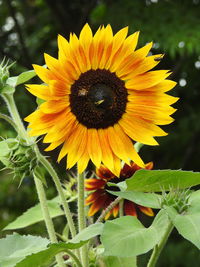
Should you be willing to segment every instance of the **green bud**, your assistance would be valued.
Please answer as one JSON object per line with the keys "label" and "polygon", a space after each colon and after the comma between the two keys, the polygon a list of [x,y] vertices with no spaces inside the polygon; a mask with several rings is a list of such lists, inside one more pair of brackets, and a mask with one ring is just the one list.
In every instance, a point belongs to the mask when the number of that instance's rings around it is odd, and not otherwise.
{"label": "green bud", "polygon": [[18,178],[22,181],[24,177],[32,175],[32,172],[34,169],[38,164],[37,158],[34,150],[32,145],[28,145],[21,142],[17,139],[11,138],[4,140],[0,142],[0,160],[7,169],[11,169],[14,174],[14,178]]}
{"label": "green bud", "polygon": [[5,91],[5,87],[7,88],[8,86],[7,81],[10,75],[9,71],[10,67],[15,63],[11,63],[9,66],[9,59],[6,63],[6,59],[4,58],[0,64],[0,92],[4,92]]}
{"label": "green bud", "polygon": [[173,190],[173,189],[167,194],[168,193],[163,193],[163,200],[161,204],[161,207],[167,206],[175,208],[178,213],[180,214],[186,211],[188,211],[187,210],[189,206],[189,201],[190,193],[191,193],[189,189],[183,190]]}

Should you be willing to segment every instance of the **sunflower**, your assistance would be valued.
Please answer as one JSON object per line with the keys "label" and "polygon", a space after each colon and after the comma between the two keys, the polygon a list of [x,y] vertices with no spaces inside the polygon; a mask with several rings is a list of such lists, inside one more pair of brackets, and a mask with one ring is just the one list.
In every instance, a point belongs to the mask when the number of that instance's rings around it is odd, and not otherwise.
{"label": "sunflower", "polygon": [[46,148],[47,152],[63,144],[58,157],[58,162],[67,155],[67,168],[72,168],[77,162],[79,174],[84,171],[90,159],[98,169],[102,163],[118,176],[120,172],[120,161],[130,164],[131,160],[143,168],[144,163],[134,148],[134,143],[138,142],[149,145],[158,145],[155,136],[164,136],[167,134],[158,125],[170,124],[174,120],[169,116],[176,110],[170,106],[178,99],[165,93],[174,87],[176,82],[166,79],[171,73],[167,70],[150,70],[158,64],[163,55],[147,56],[152,46],[152,42],[139,49],[135,50],[138,41],[139,31],[127,37],[128,27],[123,28],[114,35],[110,25],[100,27],[94,35],[87,23],[81,31],[79,38],[74,34],[70,34],[69,42],[62,36],[58,35],[58,60],[44,53],[45,62],[48,68],[37,65],[33,65],[35,72],[44,83],[40,85],[36,84],[27,85],[28,91],[45,102],[40,105],[37,110],[24,119],[29,123],[30,136],[45,135],[43,142],[51,144]]}
{"label": "sunflower", "polygon": [[[92,193],[87,196],[86,201],[86,205],[92,204],[89,209],[88,216],[92,216],[102,209],[106,209],[117,197],[113,195],[105,190],[118,191],[118,188],[114,186],[108,186],[107,183],[109,182],[114,183],[118,183],[123,181],[132,176],[137,170],[141,169],[139,166],[132,162],[130,166],[125,163],[122,169],[121,169],[119,178],[115,176],[112,172],[103,165],[102,164],[98,170],[97,168],[96,172],[97,178],[90,178],[85,181],[85,189],[88,191],[92,191]],[[153,216],[154,214],[151,208],[145,207],[134,203],[128,200],[124,200],[123,206],[124,214],[127,215],[137,216],[137,210],[139,210],[143,213],[149,216]],[[106,215],[105,219],[108,219],[112,215],[115,217],[119,214],[119,203]],[[149,169],[149,170],[153,168],[153,164],[154,163],[150,162],[145,165],[145,169]]]}

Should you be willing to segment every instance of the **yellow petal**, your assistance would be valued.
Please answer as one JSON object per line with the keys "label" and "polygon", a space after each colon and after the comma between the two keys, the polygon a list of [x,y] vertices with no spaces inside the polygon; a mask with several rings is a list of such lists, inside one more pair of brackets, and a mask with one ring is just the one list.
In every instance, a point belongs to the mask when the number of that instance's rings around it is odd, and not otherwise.
{"label": "yellow petal", "polygon": [[128,27],[126,27],[122,29],[115,34],[113,38],[113,41],[111,53],[109,59],[106,64],[105,67],[107,69],[109,69],[111,65],[112,61],[114,58],[117,52],[121,47],[122,46],[125,39],[127,35],[128,31]]}
{"label": "yellow petal", "polygon": [[137,50],[133,53],[124,59],[121,63],[116,72],[117,76],[120,77],[124,74],[131,70],[132,69],[134,69],[138,63],[142,61],[147,55],[152,47],[152,45],[154,44],[150,43],[145,46]]}
{"label": "yellow petal", "polygon": [[[71,47],[69,43],[63,36],[59,35],[58,36],[59,57],[59,60],[62,64],[64,67],[66,64],[66,70],[67,68],[67,64],[68,64],[68,68],[69,66],[71,70],[70,71],[71,75],[73,73],[73,69],[74,69],[74,73],[77,77],[78,76],[82,73],[81,72],[77,63],[76,58],[74,58],[74,56],[71,50]],[[70,64],[67,63],[68,62],[70,62]]]}
{"label": "yellow petal", "polygon": [[136,151],[132,142],[129,137],[125,134],[123,130],[120,126],[119,124],[115,124],[114,127],[116,133],[117,133],[121,140],[124,146],[120,148],[126,150],[126,152],[128,156],[128,158],[135,162],[137,165],[143,168],[145,167],[144,163]]}
{"label": "yellow petal", "polygon": [[89,160],[89,155],[86,149],[83,155],[82,153],[82,155],[78,162],[78,173],[82,173],[86,168],[88,164]]}
{"label": "yellow petal", "polygon": [[65,141],[65,137],[62,138],[56,141],[51,143],[45,150],[45,151],[49,151],[53,150],[60,145]]}
{"label": "yellow petal", "polygon": [[150,122],[148,122],[144,120],[141,118],[134,116],[129,115],[131,114],[125,114],[121,120],[119,122],[120,125],[128,136],[129,136],[135,141],[137,141],[144,144],[152,145],[156,145],[158,144],[153,137],[154,136],[163,136],[168,135],[162,129]]}
{"label": "yellow petal", "polygon": [[109,60],[112,49],[112,45],[113,37],[112,29],[110,25],[106,25],[108,26],[105,29],[105,33],[103,42],[102,47],[103,52],[102,53],[101,58],[99,58],[99,67],[100,69],[104,69],[107,62]]}
{"label": "yellow petal", "polygon": [[106,129],[106,130],[108,134],[108,138],[110,145],[111,148],[114,153],[117,157],[121,159],[128,164],[130,163],[130,160],[127,151],[130,148],[126,148],[126,147],[118,133],[117,129],[113,127],[110,127]]}
{"label": "yellow petal", "polygon": [[83,73],[87,71],[86,65],[87,67],[87,61],[85,55],[85,54],[81,45],[80,44],[79,40],[76,35],[77,34],[70,34],[70,40],[69,42],[71,50],[71,57],[73,57],[76,64],[76,65],[82,74]]}
{"label": "yellow petal", "polygon": [[155,124],[162,125],[168,124],[174,121],[174,119],[169,116],[177,110],[173,108],[169,106],[169,107],[160,108],[160,107],[145,105],[141,105],[135,104],[131,105],[129,101],[127,104],[126,111],[128,113],[136,116],[141,117],[146,120],[151,121]]}
{"label": "yellow petal", "polygon": [[90,56],[89,58],[90,54],[90,48],[92,41],[93,36],[92,31],[89,25],[87,24],[89,23],[86,23],[82,30],[80,34],[79,41],[80,39],[80,43],[83,48],[83,51],[85,55],[86,61],[86,68],[88,71],[91,67]]}
{"label": "yellow petal", "polygon": [[63,82],[59,80],[53,80],[49,81],[49,89],[52,95],[52,96],[63,97],[71,93],[70,89],[71,87],[70,83]]}
{"label": "yellow petal", "polygon": [[156,66],[156,65],[160,62],[155,60],[157,57],[162,58],[163,55],[159,54],[161,55],[156,55],[147,57],[142,60],[134,65],[125,69],[121,74],[119,77],[124,80],[132,79],[133,78],[137,75],[142,74],[150,70]]}
{"label": "yellow petal", "polygon": [[44,52],[44,56],[46,64],[48,67],[54,74],[57,79],[67,83],[72,83],[73,81],[69,75],[68,77],[67,71],[66,73],[60,64],[59,60],[56,59],[45,53]]}
{"label": "yellow petal", "polygon": [[52,100],[45,102],[40,105],[40,110],[45,113],[49,114],[52,113],[56,113],[60,112],[65,109],[66,111],[69,106],[70,105],[68,97],[64,97],[60,100]]}
{"label": "yellow petal", "polygon": [[[154,85],[151,87],[145,88],[141,90],[143,90],[147,92],[151,91],[154,92],[163,93],[168,91],[172,89],[177,83],[171,80],[165,79],[167,80],[164,80],[155,85]],[[128,94],[134,93],[134,90],[138,90],[136,89],[132,90],[129,90]]]}
{"label": "yellow petal", "polygon": [[27,84],[26,87],[26,88],[29,92],[37,97],[38,97],[44,100],[51,100],[56,99],[54,100],[61,98],[59,97],[54,95],[53,96],[49,87],[44,85],[31,84]]}
{"label": "yellow petal", "polygon": [[110,147],[108,138],[105,130],[103,129],[98,129],[98,133],[101,146],[102,154],[102,161],[104,164],[108,169],[112,169],[114,168],[113,157],[112,149]]}
{"label": "yellow petal", "polygon": [[99,63],[102,56],[104,45],[105,30],[103,26],[102,28],[99,28],[95,34],[91,45],[90,51],[90,55],[91,67],[95,70],[99,68]]}
{"label": "yellow petal", "polygon": [[78,124],[77,128],[69,138],[68,141],[69,146],[67,160],[67,168],[72,168],[75,164],[81,157],[83,155],[87,145],[87,129],[86,127],[81,125],[82,124]]}
{"label": "yellow petal", "polygon": [[167,107],[168,106],[173,104],[178,101],[179,98],[168,95],[164,93],[163,93],[140,91],[139,92],[135,90],[135,92],[134,92],[129,95],[128,96],[128,101],[130,101],[132,103],[146,105],[155,106],[159,106],[163,104]]}
{"label": "yellow petal", "polygon": [[157,70],[155,71],[151,71],[141,75],[135,76],[134,79],[131,79],[127,81],[125,86],[126,86],[127,89],[139,90],[143,90],[150,87],[154,86],[167,78],[171,73],[167,70]]}
{"label": "yellow petal", "polygon": [[68,142],[72,140],[72,138],[69,141],[70,136],[72,137],[73,133],[76,132],[77,126],[77,122],[73,122],[75,123],[72,123],[68,129],[66,129],[66,136],[64,145],[62,147],[58,156],[58,160],[56,161],[60,162],[68,153],[70,145],[70,142]]}
{"label": "yellow petal", "polygon": [[48,84],[49,80],[54,80],[56,78],[54,74],[49,70],[41,66],[34,64],[32,65],[36,73],[42,81],[43,81]]}
{"label": "yellow petal", "polygon": [[93,129],[88,129],[88,153],[92,161],[95,165],[98,169],[99,168],[102,160],[102,154],[101,147],[98,134],[96,129],[92,128]]}
{"label": "yellow petal", "polygon": [[112,170],[111,168],[112,173],[117,177],[120,177],[121,167],[121,161],[113,152],[113,158],[114,166]]}
{"label": "yellow petal", "polygon": [[70,119],[66,120],[66,124],[63,124],[63,126],[54,125],[44,138],[43,141],[45,143],[49,143],[54,142],[58,140],[63,137],[65,137],[65,139],[70,135],[77,122],[75,120],[71,115]]}
{"label": "yellow petal", "polygon": [[135,32],[135,33],[127,37],[122,46],[115,54],[110,62],[110,65],[106,64],[107,69],[109,66],[109,70],[112,72],[116,72],[119,66],[125,58],[129,57],[129,55],[131,55],[135,49],[138,41],[139,33],[140,32]]}

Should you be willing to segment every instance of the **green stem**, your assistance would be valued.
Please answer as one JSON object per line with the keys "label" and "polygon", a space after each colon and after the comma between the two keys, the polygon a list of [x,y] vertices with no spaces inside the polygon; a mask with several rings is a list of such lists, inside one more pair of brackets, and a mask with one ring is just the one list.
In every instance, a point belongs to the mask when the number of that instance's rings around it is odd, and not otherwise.
{"label": "green stem", "polygon": [[[83,230],[86,226],[85,211],[85,205],[84,188],[84,173],[82,173],[78,175],[78,218],[79,232]],[[87,245],[84,245],[81,249],[81,258],[83,266],[83,267],[87,267],[88,265],[88,256]]]}
{"label": "green stem", "polygon": [[[52,177],[56,186],[58,192],[60,197],[61,201],[70,229],[73,238],[76,234],[76,230],[74,225],[69,207],[67,202],[66,201],[64,193],[59,179],[56,172],[48,161],[44,156],[42,156],[38,149],[36,145],[35,146],[35,147],[38,158],[43,165]],[[7,94],[3,97],[7,105],[10,113],[18,129],[18,133],[21,138],[25,139],[28,144],[31,143],[31,139],[26,131],[22,122],[19,114],[12,94]]]}
{"label": "green stem", "polygon": [[17,128],[17,126],[12,119],[13,118],[11,118],[8,116],[4,114],[0,113],[0,119],[4,119],[6,121],[15,129]]}
{"label": "green stem", "polygon": [[119,217],[125,216],[124,215],[124,199],[121,199],[120,203],[119,201]]}
{"label": "green stem", "polygon": [[169,236],[172,231],[174,226],[173,226],[172,222],[169,222],[169,223],[163,236],[161,240],[158,245],[155,246],[151,256],[147,265],[147,267],[153,267],[155,266],[160,255],[167,241]]}
{"label": "green stem", "polygon": [[66,250],[66,252],[72,259],[73,257],[75,264],[76,262],[77,267],[82,267],[82,265],[80,261],[76,255],[71,251],[70,250]]}
{"label": "green stem", "polygon": [[60,180],[56,172],[52,166],[46,158],[42,155],[41,154],[37,148],[36,151],[38,159],[48,172],[51,176],[54,182],[60,197],[61,202],[64,210],[71,233],[71,234],[73,238],[76,234],[76,231],[74,223],[72,217],[69,207],[68,202],[67,204],[66,198],[61,185]]}
{"label": "green stem", "polygon": [[102,221],[109,211],[113,209],[121,200],[121,197],[118,197],[112,202],[111,203],[105,210],[103,210],[101,214],[95,223],[98,223]]}
{"label": "green stem", "polygon": [[30,142],[30,138],[28,136],[21,119],[16,106],[14,99],[12,94],[5,94],[3,97],[8,107],[8,109],[12,117],[14,122],[17,127],[17,129],[19,136],[27,142],[28,145]]}
{"label": "green stem", "polygon": [[[55,171],[51,165],[46,159],[45,157],[41,155],[37,146],[36,144],[35,146],[36,152],[38,157],[40,161],[52,177],[56,186],[58,192],[63,206],[66,217],[67,220],[71,231],[72,236],[73,238],[76,234],[76,230],[73,222],[71,213],[67,202],[66,201],[64,193],[59,179],[56,172]],[[19,136],[27,142],[27,144],[31,144],[33,142],[32,141],[27,132],[22,122],[15,103],[14,99],[13,94],[5,94],[3,97],[8,107],[8,109],[12,118],[14,122],[17,126],[17,129]]]}
{"label": "green stem", "polygon": [[[40,203],[42,212],[46,226],[47,230],[51,243],[58,243],[53,223],[49,213],[46,196],[42,182],[34,175],[34,179],[37,191],[38,196]],[[65,267],[64,261],[61,254],[57,254],[56,256],[56,260],[59,266],[60,267]]]}

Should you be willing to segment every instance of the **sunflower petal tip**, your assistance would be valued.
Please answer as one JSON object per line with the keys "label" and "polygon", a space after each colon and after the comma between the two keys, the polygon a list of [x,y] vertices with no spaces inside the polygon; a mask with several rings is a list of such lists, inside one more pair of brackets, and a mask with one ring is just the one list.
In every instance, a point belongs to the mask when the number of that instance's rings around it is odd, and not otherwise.
{"label": "sunflower petal tip", "polygon": [[34,64],[32,64],[33,69],[35,70],[35,68],[36,68],[40,65]]}

